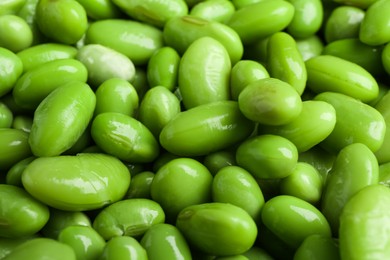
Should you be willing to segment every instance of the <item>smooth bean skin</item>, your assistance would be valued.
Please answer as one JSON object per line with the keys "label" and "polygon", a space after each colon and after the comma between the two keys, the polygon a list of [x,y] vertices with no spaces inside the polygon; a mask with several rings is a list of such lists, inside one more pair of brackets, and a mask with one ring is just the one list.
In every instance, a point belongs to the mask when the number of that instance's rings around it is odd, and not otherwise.
{"label": "smooth bean skin", "polygon": [[29,137],[29,144],[34,155],[39,156],[54,156],[59,155],[74,145],[87,127],[94,111],[96,100],[95,94],[88,85],[82,82],[73,81],[62,85],[51,92],[39,105],[35,111],[31,131]]}
{"label": "smooth bean skin", "polygon": [[284,81],[292,86],[298,93],[300,95],[302,94],[305,88],[307,79],[307,73],[305,63],[298,49],[295,41],[293,37],[288,34],[284,32],[278,32],[269,37],[267,52],[267,66],[270,76]]}
{"label": "smooth bean skin", "polygon": [[256,224],[249,214],[244,210],[237,206],[226,203],[214,202],[189,206],[181,211],[177,218],[176,225],[191,246],[206,254],[220,256],[225,256],[241,254],[245,252],[252,247],[255,241],[258,231]]}
{"label": "smooth bean skin", "polygon": [[43,238],[39,237],[30,240],[20,245],[10,252],[3,260],[24,259],[45,259],[68,260],[77,260],[76,255],[73,249],[69,246],[56,240],[47,238]]}
{"label": "smooth bean skin", "polygon": [[313,35],[319,31],[323,22],[323,8],[321,0],[288,0],[293,5],[295,9],[293,18],[287,28],[288,33],[295,38],[305,38]]}
{"label": "smooth bean skin", "polygon": [[320,201],[322,193],[323,187],[323,182],[322,177],[315,167],[307,163],[303,162],[298,162],[295,169],[294,168],[293,173],[288,176],[280,181],[280,190],[281,194],[293,196],[299,198],[308,202],[315,205]]}
{"label": "smooth bean skin", "polygon": [[41,0],[37,2],[36,11],[36,21],[41,32],[49,38],[57,42],[67,44],[74,44],[82,38],[88,27],[88,21],[86,12],[82,5],[76,1],[72,0],[60,0],[56,1],[46,0]]}
{"label": "smooth bean skin", "polygon": [[331,237],[331,230],[326,218],[316,207],[301,199],[287,195],[279,195],[269,200],[264,204],[261,215],[263,223],[279,238],[292,248],[296,249],[300,246],[304,239],[313,234],[319,234],[324,236]]}
{"label": "smooth bean skin", "polygon": [[117,19],[104,19],[106,20],[101,20],[91,23],[86,32],[85,38],[86,44],[99,44],[113,49],[125,55],[136,65],[146,65],[148,61],[155,51],[163,46],[163,42],[162,31],[150,25],[131,20]]}
{"label": "smooth bean skin", "polygon": [[260,215],[261,209],[264,204],[264,197],[260,188],[254,177],[249,172],[242,168],[237,166],[226,166],[217,172],[212,181],[212,198],[214,202],[219,202],[230,203],[244,209],[256,222],[260,220]]}
{"label": "smooth bean skin", "polygon": [[49,211],[48,207],[34,198],[24,190],[22,188],[5,184],[0,184],[0,202],[2,206],[0,212],[0,218],[2,219],[2,223],[0,230],[0,237],[13,238],[18,238],[30,236],[36,233],[45,225],[49,218]]}
{"label": "smooth bean skin", "polygon": [[226,23],[230,18],[233,14],[235,10],[236,9],[234,5],[231,1],[223,0],[210,0],[208,1],[204,1],[197,4],[193,7],[191,9],[189,13],[190,15],[199,17],[207,20],[211,20],[223,23]]}
{"label": "smooth bean skin", "polygon": [[80,153],[77,155],[68,155],[49,157],[41,157],[36,159],[27,166],[22,175],[22,182],[25,189],[35,197],[46,204],[56,209],[72,211],[79,211],[97,209],[117,201],[121,199],[126,193],[130,184],[130,173],[126,166],[117,158],[104,154],[92,154]]}
{"label": "smooth bean skin", "polygon": [[377,159],[379,164],[390,162],[390,150],[388,147],[390,140],[390,92],[387,91],[385,95],[384,95],[374,107],[375,109],[381,113],[384,118],[386,125],[386,130],[383,143],[381,147],[375,152],[375,155]]}
{"label": "smooth bean skin", "polygon": [[284,125],[289,123],[298,117],[302,110],[302,101],[300,96],[290,84],[276,78],[266,78],[255,81],[249,84],[243,89],[239,95],[238,100],[240,111],[250,120],[266,125]]}
{"label": "smooth bean skin", "polygon": [[32,156],[19,161],[12,166],[8,171],[6,175],[6,184],[12,185],[20,187],[23,187],[21,179],[21,176],[24,170],[30,162],[32,162],[35,158],[36,157]]}
{"label": "smooth bean skin", "polygon": [[0,128],[0,170],[6,170],[10,169],[13,165],[22,160],[32,155],[31,149],[28,142],[29,134],[22,130],[10,128]]}
{"label": "smooth bean skin", "polygon": [[48,221],[45,225],[40,232],[46,237],[58,240],[58,236],[62,230],[70,226],[85,226],[90,227],[91,223],[90,219],[85,212],[77,211],[67,211],[59,210],[54,208],[50,208],[50,217]]}
{"label": "smooth bean skin", "polygon": [[273,1],[261,1],[238,9],[232,16],[227,23],[227,25],[234,29],[238,34],[245,45],[256,42],[258,40],[263,39],[279,31],[281,31],[287,27],[293,19],[294,13],[294,7],[290,2],[279,0]]}
{"label": "smooth bean skin", "polygon": [[297,148],[300,153],[308,150],[321,142],[331,134],[336,124],[337,117],[336,116],[336,111],[332,106],[332,105],[322,101],[307,100],[302,102],[302,109],[299,115],[289,123],[278,126],[274,126],[260,125],[258,128],[259,133],[275,134],[286,138],[292,142]]}
{"label": "smooth bean skin", "polygon": [[157,139],[161,131],[167,123],[171,121],[177,114],[181,112],[181,108],[180,101],[175,94],[165,87],[161,86],[157,86],[152,88],[146,92],[144,97],[141,102],[138,112],[138,118],[151,132]]}
{"label": "smooth bean skin", "polygon": [[112,78],[119,78],[130,82],[134,79],[135,73],[135,68],[133,63],[128,57],[121,53],[117,51],[99,44],[87,44],[79,49],[76,58],[87,68],[88,74],[88,83],[92,86],[96,87],[108,80]]}
{"label": "smooth bean skin", "polygon": [[107,112],[111,112],[120,113],[131,116],[134,116],[136,110],[139,106],[139,97],[137,91],[133,85],[125,79],[117,78],[110,78],[99,85],[95,92],[96,98],[96,105],[94,113],[95,115],[100,114]]}
{"label": "smooth bean skin", "polygon": [[105,246],[106,242],[91,226],[81,226],[75,225],[73,226],[69,226],[63,229],[59,234],[57,240],[62,243],[66,244],[72,247],[76,255],[77,259],[91,260],[96,259],[101,255]]}
{"label": "smooth bean skin", "polygon": [[389,187],[390,187],[390,163],[384,163],[379,165],[379,184]]}
{"label": "smooth bean skin", "polygon": [[139,121],[127,115],[113,112],[108,112],[97,115],[92,122],[91,129],[91,135],[96,144],[105,152],[125,161],[135,163],[140,163],[151,162],[156,159],[159,153],[159,145],[156,139],[147,127]]}
{"label": "smooth bean skin", "polygon": [[331,226],[333,233],[337,235],[339,228],[340,215],[348,200],[357,192],[367,186],[379,183],[378,182],[379,174],[378,163],[375,156],[371,150],[361,143],[355,143],[347,146],[341,150],[338,154],[331,170],[328,176],[322,197],[321,210]]}
{"label": "smooth bean skin", "polygon": [[[296,147],[292,142],[285,138],[280,136],[266,134],[268,135],[261,135],[250,138],[240,144],[236,152],[236,158],[237,164],[251,173],[255,178],[266,179],[270,179],[283,178],[289,176],[293,171],[297,164],[298,158],[298,152]],[[262,165],[262,167],[258,167],[258,165]]]}
{"label": "smooth bean skin", "polygon": [[17,52],[27,48],[31,46],[33,39],[32,31],[26,21],[20,17],[15,15],[10,14],[8,15],[0,15],[0,47],[6,48],[16,53]]}
{"label": "smooth bean skin", "polygon": [[223,149],[227,148],[245,139],[250,135],[254,128],[254,124],[243,116],[239,109],[237,101],[221,101],[199,106],[186,111],[181,112],[167,124],[165,125],[160,134],[159,140],[162,147],[171,153],[182,156],[199,156],[208,154]]}
{"label": "smooth bean skin", "polygon": [[307,75],[308,75],[307,86],[309,89],[317,93],[330,91],[344,94],[360,100],[363,102],[368,102],[376,98],[379,92],[378,84],[373,76],[366,70],[360,66],[350,61],[337,57],[329,55],[321,55],[306,61]]}
{"label": "smooth bean skin", "polygon": [[[216,40],[210,37],[202,37],[193,42],[184,53],[181,59],[178,71],[178,83],[183,103],[186,109],[189,109],[204,104],[230,99],[229,79],[231,67],[230,58],[224,46]],[[209,68],[213,68],[211,72]]]}
{"label": "smooth bean skin", "polygon": [[230,74],[230,89],[231,99],[238,100],[239,95],[244,88],[251,83],[258,80],[270,77],[269,73],[265,67],[260,63],[256,61],[252,60],[239,60],[232,68]]}
{"label": "smooth bean skin", "polygon": [[158,1],[160,0],[137,0],[133,1],[119,0],[113,0],[113,3],[119,7],[122,11],[132,18],[136,20],[150,24],[154,26],[162,28],[166,23],[166,22],[175,17],[180,17],[188,14],[188,7],[184,0]]}
{"label": "smooth bean skin", "polygon": [[9,128],[12,126],[13,118],[13,114],[11,110],[2,102],[0,102],[0,128]]}
{"label": "smooth bean skin", "polygon": [[84,8],[86,12],[88,17],[94,20],[100,20],[116,18],[121,17],[122,14],[118,6],[117,6],[110,0],[77,0],[83,7]]}
{"label": "smooth bean skin", "polygon": [[131,259],[148,260],[148,256],[145,250],[135,238],[127,236],[116,236],[118,237],[113,237],[109,240],[107,242],[99,259],[100,260],[110,260],[127,259]]}
{"label": "smooth bean skin", "polygon": [[390,9],[390,0],[378,0],[371,4],[366,11],[364,18],[361,23],[359,33],[359,40],[366,44],[375,46],[385,44],[390,41],[390,18],[387,14],[389,13]]}
{"label": "smooth bean skin", "polygon": [[355,63],[359,65],[373,75],[380,75],[384,73],[384,69],[382,63],[381,55],[383,47],[381,46],[370,46],[363,43],[357,38],[351,38],[347,39],[335,40],[324,47],[322,55],[331,55],[336,56]]}
{"label": "smooth bean skin", "polygon": [[227,149],[225,150],[217,151],[213,153],[211,153],[205,156],[203,160],[203,165],[205,165],[213,176],[215,176],[217,172],[221,169],[226,166],[229,166],[236,165],[235,156],[235,152],[236,151]]}
{"label": "smooth bean skin", "polygon": [[191,252],[187,243],[184,237],[177,227],[170,224],[163,223],[154,225],[147,230],[140,241],[140,243],[145,249],[147,253],[149,260],[155,260],[163,258],[168,259],[179,259],[188,260],[192,259]]}
{"label": "smooth bean skin", "polygon": [[159,204],[152,200],[140,198],[136,199],[128,199],[119,201],[112,204],[100,211],[93,222],[93,227],[106,241],[117,236],[131,236],[137,238],[141,236],[152,226],[159,223],[164,223],[165,219],[165,213]]}
{"label": "smooth bean skin", "polygon": [[339,260],[340,256],[339,248],[335,240],[331,237],[315,234],[307,237],[297,249],[294,255],[294,260],[326,260],[330,259]]}
{"label": "smooth bean skin", "polygon": [[10,0],[8,1],[2,1],[0,4],[0,15],[11,14],[17,13],[22,7],[25,4],[26,0]]}
{"label": "smooth bean skin", "polygon": [[38,25],[36,21],[36,7],[39,0],[25,0],[25,4],[22,7],[16,14],[20,17],[24,19],[30,27],[32,32],[33,38],[32,46],[34,46],[38,44],[44,43],[47,41],[47,37],[43,35],[43,33],[39,30]]}
{"label": "smooth bean skin", "polygon": [[[87,69],[81,62],[74,59],[60,59],[58,60],[54,60],[40,65],[24,73],[17,81],[12,92],[16,104],[17,104],[24,108],[34,110],[42,101],[46,97],[55,89],[71,81],[87,82],[88,73]],[[46,76],[50,74],[50,77]]]}
{"label": "smooth bean skin", "polygon": [[353,196],[347,203],[344,208],[340,220],[339,243],[341,258],[346,260],[355,259],[359,260],[366,259],[387,259],[390,255],[390,239],[388,231],[387,233],[389,223],[390,215],[387,209],[390,201],[390,193],[389,188],[381,185],[371,185],[364,188]]}
{"label": "smooth bean skin", "polygon": [[324,140],[320,145],[327,151],[336,152],[351,143],[362,143],[375,153],[383,144],[386,128],[384,117],[376,109],[358,100],[343,94],[328,92],[324,92],[316,96],[314,100],[327,102],[333,106],[336,112],[336,123],[332,132]]}
{"label": "smooth bean skin", "polygon": [[[160,204],[169,220],[175,220],[180,211],[186,207],[193,205],[210,202],[211,200],[211,190],[213,179],[213,177],[206,167],[194,159],[188,158],[177,158],[168,162],[157,171],[151,185],[151,198],[155,201]],[[180,197],[180,200],[172,200],[172,198],[177,198]]]}
{"label": "smooth bean skin", "polygon": [[125,196],[125,198],[129,199],[132,198],[143,198],[150,199],[151,197],[151,185],[155,175],[153,172],[149,171],[144,171],[140,173],[139,173],[134,176],[133,176],[131,181],[130,186]]}
{"label": "smooth bean skin", "polygon": [[75,47],[68,45],[57,43],[45,43],[41,44],[35,45],[21,51],[16,54],[21,60],[23,64],[23,68],[24,72],[28,71],[36,67],[48,62],[59,59],[71,59],[76,57],[77,51]]}
{"label": "smooth bean skin", "polygon": [[359,38],[359,33],[360,25],[365,15],[365,11],[357,7],[351,6],[342,5],[337,7],[333,9],[325,23],[324,28],[324,36],[327,43],[329,43],[338,40],[350,38]]}
{"label": "smooth bean skin", "polygon": [[5,48],[0,47],[0,98],[6,94],[11,91],[15,83],[22,73],[23,71],[23,64],[20,58],[16,54],[9,50]]}
{"label": "smooth bean skin", "polygon": [[164,42],[169,46],[173,47],[181,55],[185,52],[188,47],[196,40],[202,37],[211,37],[219,41],[226,49],[229,55],[232,64],[234,64],[242,58],[243,52],[243,45],[239,36],[234,30],[225,24],[219,22],[208,20],[199,17],[187,15],[189,16],[177,17],[173,18],[167,22],[167,23],[164,27],[163,32]]}
{"label": "smooth bean skin", "polygon": [[172,91],[176,88],[177,84],[177,79],[178,69],[180,61],[180,56],[176,50],[168,46],[164,46],[156,51],[152,56],[149,61],[147,67],[147,78],[148,82],[151,87],[159,86],[163,86]]}
{"label": "smooth bean skin", "polygon": [[390,75],[390,43],[386,44],[382,51],[381,57],[382,63],[383,66],[386,72],[386,73]]}
{"label": "smooth bean skin", "polygon": [[32,237],[14,238],[13,239],[7,238],[0,238],[0,259],[2,259],[7,255],[15,248],[25,242],[33,238],[35,238],[35,236],[30,236]]}
{"label": "smooth bean skin", "polygon": [[304,61],[306,61],[313,57],[315,57],[321,54],[323,50],[324,46],[324,44],[321,38],[317,35],[314,35],[307,38],[301,39],[295,39],[298,50],[301,54]]}

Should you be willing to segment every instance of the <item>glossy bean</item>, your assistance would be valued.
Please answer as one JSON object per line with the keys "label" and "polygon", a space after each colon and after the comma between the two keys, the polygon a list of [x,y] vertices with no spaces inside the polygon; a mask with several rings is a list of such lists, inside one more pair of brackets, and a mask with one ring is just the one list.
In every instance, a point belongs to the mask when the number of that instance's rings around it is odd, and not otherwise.
{"label": "glossy bean", "polygon": [[317,260],[325,260],[330,259],[339,260],[340,256],[339,247],[337,243],[333,238],[317,234],[311,235],[307,237],[297,249],[294,255],[294,260],[310,260],[308,259]]}
{"label": "glossy bean", "polygon": [[31,29],[25,20],[20,17],[15,15],[10,14],[8,15],[0,15],[0,47],[6,48],[16,53],[31,46],[32,45],[33,37]]}
{"label": "glossy bean", "polygon": [[19,78],[23,71],[23,64],[20,58],[16,54],[9,50],[5,48],[0,47],[0,98],[6,94],[11,91],[18,78]]}
{"label": "glossy bean", "polygon": [[105,247],[104,247],[102,255],[97,259],[102,260],[108,260],[127,259],[131,259],[148,260],[148,256],[146,251],[135,238],[127,236],[118,236],[112,238],[107,242]]}
{"label": "glossy bean", "polygon": [[4,103],[0,102],[0,128],[10,128],[12,124],[13,120],[13,114],[12,112]]}
{"label": "glossy bean", "polygon": [[151,197],[151,186],[153,179],[155,175],[153,172],[149,171],[144,171],[140,173],[139,173],[132,177],[132,179],[128,190],[125,196],[125,198],[143,198],[150,199]]}
{"label": "glossy bean", "polygon": [[77,0],[83,7],[84,8],[86,12],[88,17],[94,20],[99,20],[117,18],[121,17],[122,14],[118,6],[117,6],[110,0]]}
{"label": "glossy bean", "polygon": [[235,10],[235,6],[234,5],[231,1],[223,0],[211,0],[207,1],[201,2],[192,7],[189,13],[190,15],[199,17],[204,19],[209,20],[217,21],[223,23],[227,22],[233,14]]}
{"label": "glossy bean", "polygon": [[20,129],[6,128],[0,128],[0,170],[7,170],[11,168],[14,164],[32,155],[31,149],[28,143],[29,134]]}
{"label": "glossy bean", "polygon": [[23,187],[21,177],[24,170],[27,166],[28,164],[32,162],[35,158],[34,156],[30,156],[32,157],[28,157],[14,164],[8,171],[6,175],[6,184],[12,185],[20,187]]}

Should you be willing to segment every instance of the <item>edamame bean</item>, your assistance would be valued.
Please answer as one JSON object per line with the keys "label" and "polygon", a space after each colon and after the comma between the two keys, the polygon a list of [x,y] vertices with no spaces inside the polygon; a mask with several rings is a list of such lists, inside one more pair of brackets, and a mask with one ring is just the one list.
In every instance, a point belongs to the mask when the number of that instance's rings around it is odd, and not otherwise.
{"label": "edamame bean", "polygon": [[[231,67],[229,56],[224,46],[216,40],[210,37],[203,37],[194,41],[183,54],[178,70],[178,83],[183,103],[186,109],[189,109],[200,105],[218,101],[229,100],[230,98],[229,79]],[[208,69],[212,67],[212,71]]]}
{"label": "edamame bean", "polygon": [[32,237],[14,238],[13,239],[7,238],[0,238],[0,259],[3,259],[7,255],[15,248],[25,242],[31,239],[37,237],[35,236],[30,236]]}
{"label": "edamame bean", "polygon": [[146,251],[148,256],[148,260],[157,260],[162,258],[169,259],[179,259],[188,260],[192,259],[191,252],[186,240],[178,228],[173,225],[164,223],[160,223],[152,226],[147,230],[140,241],[140,243]]}
{"label": "edamame bean", "polygon": [[264,66],[260,63],[256,61],[252,60],[239,60],[232,68],[230,74],[230,89],[231,99],[238,100],[239,95],[244,88],[251,83],[260,79],[266,78],[270,77],[268,72]]}
{"label": "edamame bean", "polygon": [[0,15],[13,14],[17,13],[22,7],[25,4],[26,0],[9,0],[7,1],[2,1],[0,4]]}
{"label": "edamame bean", "polygon": [[326,218],[316,207],[301,199],[287,195],[279,195],[269,200],[264,204],[261,215],[263,223],[278,237],[288,245],[296,250],[300,246],[304,239],[311,235],[316,234],[322,235],[327,237],[331,237],[331,230]]}
{"label": "edamame bean", "polygon": [[79,49],[76,58],[88,69],[88,83],[92,86],[96,87],[108,80],[112,78],[119,78],[130,82],[134,79],[135,73],[135,68],[133,63],[128,57],[121,53],[117,51],[99,44],[87,44]]}
{"label": "edamame bean", "polygon": [[232,64],[234,64],[240,60],[243,54],[243,45],[239,36],[232,28],[219,22],[204,19],[194,16],[187,15],[189,16],[175,17],[168,21],[164,27],[163,32],[164,41],[169,46],[173,47],[181,55],[185,52],[188,47],[196,40],[202,37],[211,37],[220,42],[226,49],[229,55]]}
{"label": "edamame bean", "polygon": [[359,33],[359,38],[363,43],[374,46],[378,45],[385,44],[390,41],[390,18],[387,14],[389,13],[390,9],[390,0],[379,0],[374,2],[370,5],[366,11],[364,18],[361,23]]}
{"label": "edamame bean", "polygon": [[35,111],[31,131],[29,137],[29,144],[34,155],[39,156],[54,156],[59,155],[73,146],[86,129],[92,116],[95,107],[96,99],[95,95],[91,89],[87,84],[81,82],[73,81],[60,86],[51,92],[39,105]]}
{"label": "edamame bean", "polygon": [[17,55],[21,60],[23,64],[23,68],[24,72],[28,71],[48,62],[59,59],[71,59],[76,57],[77,51],[75,47],[68,45],[56,43],[44,43],[42,44],[34,45],[17,53]]}
{"label": "edamame bean", "polygon": [[8,15],[0,15],[0,47],[3,47],[16,53],[17,52],[27,48],[32,45],[33,37],[32,32],[29,26],[25,20],[20,17],[15,15],[10,14]]}
{"label": "edamame bean", "polygon": [[49,218],[49,211],[48,207],[34,198],[22,188],[11,185],[4,184],[0,184],[0,202],[2,206],[0,210],[0,217],[2,220],[2,224],[0,228],[0,237],[13,238],[20,238],[30,236],[36,233],[45,225]]}
{"label": "edamame bean", "polygon": [[390,201],[390,189],[379,184],[367,186],[357,193],[348,201],[343,210],[340,219],[339,239],[341,259],[366,259],[370,258],[385,259],[390,256],[390,249],[389,245],[390,241],[387,227],[389,222],[390,216],[388,209]]}
{"label": "edamame bean", "polygon": [[137,174],[133,176],[128,190],[125,196],[125,198],[129,199],[132,198],[143,198],[150,199],[151,197],[151,185],[155,175],[153,172],[149,171],[144,171],[142,172]]}
{"label": "edamame bean", "polygon": [[148,82],[151,87],[159,86],[163,86],[172,91],[177,87],[177,79],[178,69],[180,61],[180,57],[177,51],[173,48],[168,46],[164,46],[156,51],[151,57],[148,63],[147,70],[147,78]]}
{"label": "edamame bean", "polygon": [[381,56],[382,64],[386,72],[390,75],[390,43],[386,44],[382,51]]}
{"label": "edamame bean", "polygon": [[32,162],[35,158],[34,156],[30,156],[32,157],[28,157],[14,164],[8,171],[6,175],[6,184],[7,184],[24,188],[23,187],[21,177],[24,170],[27,166],[28,164]]}
{"label": "edamame bean", "polygon": [[[293,171],[297,164],[298,158],[298,152],[296,146],[289,140],[283,137],[275,135],[257,135],[259,136],[252,137],[246,140],[239,145],[236,154],[236,158],[237,164],[251,173],[255,178],[266,179],[284,178],[290,175]],[[260,164],[263,167],[259,167]]]}
{"label": "edamame bean", "polygon": [[0,102],[0,128],[9,128],[12,126],[13,118],[13,114],[12,112],[4,103]]}
{"label": "edamame bean", "polygon": [[17,81],[12,92],[16,104],[17,104],[27,109],[35,110],[45,97],[47,97],[52,91],[60,86],[72,81],[85,82],[87,81],[88,73],[87,69],[81,62],[74,59],[58,59],[60,60],[55,60],[44,63],[24,73]]}
{"label": "edamame bean", "polygon": [[145,250],[135,238],[127,236],[116,236],[118,237],[113,237],[107,242],[105,247],[104,247],[102,255],[97,259],[102,260],[110,260],[127,259],[131,259],[148,260],[148,256]]}
{"label": "edamame bean", "polygon": [[288,34],[284,32],[278,32],[269,37],[267,52],[267,67],[271,76],[272,77],[277,78],[290,84],[298,93],[300,95],[302,94],[305,88],[307,79],[307,73],[305,64],[303,59],[297,47],[295,40]]}
{"label": "edamame bean", "polygon": [[6,94],[11,91],[15,83],[23,72],[23,64],[20,58],[15,54],[11,51],[5,48],[0,47],[0,97],[2,97]]}
{"label": "edamame bean", "polygon": [[32,46],[34,46],[38,44],[44,43],[48,40],[46,36],[43,35],[43,34],[38,27],[36,16],[36,10],[37,4],[39,0],[25,0],[25,4],[22,7],[17,13],[17,15],[25,20],[30,27],[32,32],[33,39]]}
{"label": "edamame bean", "polygon": [[108,112],[97,115],[93,120],[91,127],[91,135],[96,144],[105,152],[127,162],[138,163],[152,162],[159,155],[159,144],[153,135],[147,127],[139,121],[127,115],[113,112]]}
{"label": "edamame bean", "polygon": [[62,243],[69,245],[74,250],[77,259],[82,260],[90,260],[97,259],[102,253],[105,246],[105,240],[90,226],[83,226],[73,225],[65,228],[59,233],[57,240]]}
{"label": "edamame bean", "polygon": [[161,146],[168,151],[174,154],[182,156],[196,156],[205,155],[231,146],[238,143],[248,137],[252,132],[254,128],[254,124],[243,116],[239,109],[237,102],[233,101],[220,101],[198,106],[189,110],[181,112],[163,127],[159,137]]}
{"label": "edamame bean", "polygon": [[389,187],[390,187],[390,163],[384,163],[379,165],[379,184]]}
{"label": "edamame bean", "polygon": [[371,151],[376,152],[380,148],[383,143],[386,129],[385,121],[382,115],[374,108],[358,100],[343,94],[329,92],[325,92],[316,96],[314,100],[327,102],[333,106],[336,112],[336,123],[332,132],[321,142],[320,146],[329,151],[333,152],[337,152],[347,145],[354,143],[364,143]]}
{"label": "edamame bean", "polygon": [[36,11],[36,21],[41,32],[49,38],[55,41],[66,44],[74,44],[82,38],[88,27],[88,21],[86,12],[82,5],[78,2],[73,0],[60,0],[56,1],[46,0],[41,0],[37,2]]}
{"label": "edamame bean", "polygon": [[96,21],[90,24],[85,35],[85,40],[87,44],[100,44],[115,50],[125,55],[136,65],[145,65],[156,50],[157,50],[163,46],[163,42],[162,31],[150,25],[131,20],[119,19],[107,19]]}
{"label": "edamame bean", "polygon": [[245,252],[254,245],[258,230],[254,221],[246,211],[237,206],[227,203],[212,202],[190,206],[182,210],[177,217],[176,226],[182,233],[187,240],[190,246],[195,248],[206,254],[220,256],[226,256],[240,254]]}
{"label": "edamame bean", "polygon": [[0,128],[0,170],[8,170],[16,163],[32,155],[31,149],[28,142],[29,134],[22,130],[10,128]]}
{"label": "edamame bean", "polygon": [[325,23],[324,28],[324,34],[325,40],[329,43],[338,40],[352,38],[359,38],[359,31],[361,23],[365,15],[365,11],[357,7],[351,6],[342,5],[337,7],[332,10],[328,18]]}
{"label": "edamame bean", "polygon": [[245,45],[258,41],[286,28],[290,24],[293,19],[294,13],[294,6],[289,2],[281,0],[276,0],[272,1],[262,1],[245,6],[237,10],[232,16],[227,23],[227,25],[234,29],[238,34]]}
{"label": "edamame bean", "polygon": [[302,110],[302,101],[299,94],[297,92],[291,85],[281,80],[274,78],[265,78],[253,82],[247,85],[241,92],[238,97],[238,104],[241,111],[245,117],[255,122],[266,125],[284,125],[289,123],[298,117]]}
{"label": "edamame bean", "polygon": [[235,10],[235,6],[234,5],[231,1],[223,0],[207,0],[209,1],[204,1],[199,3],[192,7],[189,13],[190,15],[199,17],[207,20],[211,20],[223,23],[226,23],[230,18],[233,14]]}
{"label": "edamame bean", "polygon": [[167,21],[175,17],[181,17],[188,14],[188,7],[184,0],[159,1],[153,0],[137,0],[133,1],[119,0],[113,0],[113,3],[118,6],[121,10],[134,19],[143,22],[145,22],[158,27],[164,27]]}
{"label": "edamame bean", "polygon": [[326,260],[330,259],[339,260],[340,256],[339,248],[337,243],[334,239],[330,237],[317,234],[315,234],[307,237],[297,249],[294,255],[294,260],[310,260],[308,259],[317,260]]}
{"label": "edamame bean", "polygon": [[91,222],[89,217],[87,216],[85,212],[79,211],[66,211],[53,208],[50,208],[50,217],[48,221],[45,225],[40,232],[46,237],[58,240],[57,239],[60,232],[67,227],[72,226],[91,226]]}
{"label": "edamame bean", "polygon": [[321,0],[288,0],[294,7],[294,15],[292,20],[287,27],[287,32],[295,38],[304,38],[309,37],[313,35],[319,31],[323,22],[323,9]]}
{"label": "edamame bean", "polygon": [[227,150],[222,150],[212,153],[209,154],[204,157],[203,163],[208,169],[213,176],[221,169],[226,166],[231,166],[236,165],[235,156],[235,150],[231,149],[225,149]]}
{"label": "edamame bean", "polygon": [[323,187],[323,182],[322,177],[315,167],[307,163],[303,162],[298,162],[292,174],[284,178],[280,182],[280,190],[281,194],[293,196],[299,198],[308,202],[315,205],[320,201],[322,193]]}
{"label": "edamame bean", "polygon": [[337,119],[335,110],[332,105],[323,101],[308,100],[302,102],[302,109],[300,114],[290,122],[286,124],[278,126],[259,125],[258,132],[262,133],[278,135],[288,139],[296,146],[299,152],[303,152],[308,150],[320,143],[330,135],[334,129]]}
{"label": "edamame bean", "polygon": [[379,164],[390,162],[390,149],[388,146],[390,139],[390,92],[387,90],[386,94],[384,95],[374,107],[376,110],[380,112],[384,119],[386,124],[386,131],[385,131],[383,144],[381,146],[375,153],[375,155],[377,159]]}
{"label": "edamame bean", "polygon": [[139,198],[137,199],[128,199],[119,201],[110,205],[99,212],[93,223],[93,227],[106,241],[117,236],[131,236],[137,238],[141,236],[152,226],[160,223],[164,223],[165,219],[165,214],[160,205],[156,202],[148,199]]}
{"label": "edamame bean", "polygon": [[139,105],[139,97],[137,91],[134,86],[125,79],[117,78],[110,78],[105,81],[99,86],[95,92],[96,98],[96,105],[94,113],[95,115],[100,114],[107,112],[112,112],[121,113],[130,116],[134,116],[137,109]]}
{"label": "edamame bean", "polygon": [[366,9],[367,8],[375,2],[377,1],[375,0],[334,0],[334,2],[341,4],[355,6],[353,7],[358,7],[362,9]]}
{"label": "edamame bean", "polygon": [[229,203],[243,208],[256,222],[260,220],[260,215],[261,209],[264,203],[264,198],[261,190],[254,177],[249,172],[242,168],[237,166],[226,166],[217,172],[212,181],[212,198],[214,202],[220,202]]}
{"label": "edamame bean", "polygon": [[[194,159],[188,158],[178,158],[168,162],[157,171],[151,185],[151,196],[153,200],[160,204],[169,220],[175,220],[180,211],[186,207],[212,201],[211,200],[211,190],[213,178],[211,174],[206,167]],[[180,197],[180,200],[172,201],[172,198],[177,198]]]}
{"label": "edamame bean", "polygon": [[333,233],[337,236],[339,228],[339,224],[340,216],[344,207],[350,198],[357,192],[367,186],[378,183],[378,176],[379,174],[378,163],[372,151],[366,146],[360,143],[353,143],[343,148],[338,154],[331,170],[328,176],[322,197],[321,210],[324,215],[327,219],[332,229]]}
{"label": "edamame bean", "polygon": [[10,252],[3,260],[24,259],[47,259],[70,260],[77,260],[76,255],[73,249],[69,246],[65,244],[53,239],[45,238],[38,237],[30,240],[20,245]]}
{"label": "edamame bean", "polygon": [[178,98],[171,91],[165,87],[161,86],[156,86],[147,91],[144,96],[141,103],[138,111],[138,115],[139,121],[143,123],[151,132],[157,139],[161,131],[167,123],[171,121],[181,110],[180,102]]}
{"label": "edamame bean", "polygon": [[364,102],[368,102],[376,98],[379,92],[378,84],[373,76],[366,70],[357,64],[341,58],[329,55],[321,55],[306,61],[306,65],[308,78],[307,83],[307,87],[316,93],[327,92],[327,91],[341,93],[360,100]]}
{"label": "edamame bean", "polygon": [[101,20],[108,19],[119,18],[123,15],[122,14],[118,6],[117,6],[110,0],[77,0],[83,7],[84,8],[86,12],[88,17],[94,20]]}
{"label": "edamame bean", "polygon": [[317,35],[313,35],[313,36],[307,38],[301,39],[295,39],[298,50],[301,54],[304,61],[306,61],[321,54],[323,50],[324,46],[324,43],[323,43],[321,38]]}
{"label": "edamame bean", "polygon": [[125,194],[128,189],[130,182],[130,175],[129,171],[125,165],[115,157],[103,154],[90,154],[80,153],[74,156],[70,155],[47,157],[41,157],[36,159],[27,166],[22,175],[22,182],[25,189],[36,198],[48,205],[57,209],[73,211],[79,211],[97,209],[120,200]]}

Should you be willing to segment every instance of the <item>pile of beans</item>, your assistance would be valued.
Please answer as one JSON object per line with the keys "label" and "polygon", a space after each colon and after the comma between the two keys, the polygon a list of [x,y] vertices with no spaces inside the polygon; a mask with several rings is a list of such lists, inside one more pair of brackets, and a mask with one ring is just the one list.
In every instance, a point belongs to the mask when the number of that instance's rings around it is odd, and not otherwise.
{"label": "pile of beans", "polygon": [[0,259],[12,260],[167,259],[208,259],[381,260],[390,259],[390,83],[390,0],[64,0],[0,0]]}

